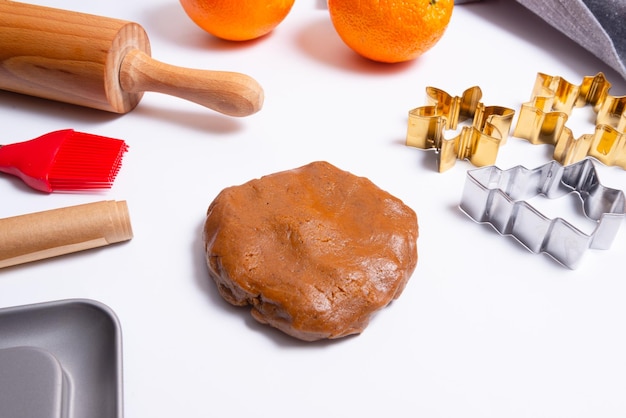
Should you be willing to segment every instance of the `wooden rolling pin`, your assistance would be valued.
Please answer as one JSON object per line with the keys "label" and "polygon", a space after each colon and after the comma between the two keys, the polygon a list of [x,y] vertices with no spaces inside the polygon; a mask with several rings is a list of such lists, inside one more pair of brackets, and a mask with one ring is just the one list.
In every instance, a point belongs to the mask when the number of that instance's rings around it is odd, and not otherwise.
{"label": "wooden rolling pin", "polygon": [[99,247],[130,240],[133,236],[128,209],[126,201],[100,201],[0,219],[0,268],[6,267]]}
{"label": "wooden rolling pin", "polygon": [[263,89],[254,79],[244,74],[232,72],[190,69],[162,63],[151,58],[150,45],[146,32],[139,24],[122,20],[4,0],[0,0],[0,89],[117,113],[126,113],[134,109],[146,91],[160,92],[186,99],[230,116],[247,116],[260,110],[263,103]]}

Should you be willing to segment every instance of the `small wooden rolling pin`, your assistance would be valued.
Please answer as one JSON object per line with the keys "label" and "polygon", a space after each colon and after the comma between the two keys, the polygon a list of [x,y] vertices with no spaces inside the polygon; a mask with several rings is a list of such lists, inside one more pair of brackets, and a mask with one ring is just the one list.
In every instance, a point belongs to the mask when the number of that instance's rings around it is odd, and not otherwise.
{"label": "small wooden rolling pin", "polygon": [[117,113],[126,113],[134,109],[146,91],[163,93],[186,99],[230,116],[248,116],[260,110],[263,103],[263,90],[255,80],[247,75],[235,72],[190,69],[162,63],[151,58],[150,45],[146,32],[138,23],[5,0],[0,0],[0,89]]}
{"label": "small wooden rolling pin", "polygon": [[21,215],[0,219],[0,268],[7,267],[29,262],[99,247],[130,240],[133,236],[128,207],[126,201],[100,201]]}

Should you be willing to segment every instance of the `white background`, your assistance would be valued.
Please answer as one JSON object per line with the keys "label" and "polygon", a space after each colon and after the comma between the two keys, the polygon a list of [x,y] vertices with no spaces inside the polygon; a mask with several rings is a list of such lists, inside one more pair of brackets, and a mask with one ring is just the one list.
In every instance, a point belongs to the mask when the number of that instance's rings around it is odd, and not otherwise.
{"label": "white background", "polygon": [[[0,91],[1,143],[20,142],[63,127],[127,140],[130,148],[113,189],[99,194],[39,194],[7,175],[0,178],[0,218],[105,199],[128,200],[135,237],[131,242],[0,270],[0,308],[70,298],[92,298],[109,305],[119,317],[123,331],[125,417],[344,417],[348,416],[427,417],[622,417],[626,415],[626,282],[623,271],[626,252],[626,231],[620,230],[610,250],[589,250],[578,269],[568,270],[545,255],[532,254],[510,237],[502,237],[487,225],[477,225],[457,208],[470,163],[459,161],[448,173],[437,173],[434,153],[404,146],[408,110],[425,104],[425,86],[435,86],[457,96],[470,86],[481,86],[484,104],[518,108],[529,99],[537,72],[562,76],[574,83],[602,71],[612,83],[612,95],[626,95],[626,84],[617,73],[512,0],[496,0],[457,6],[446,34],[436,47],[414,62],[396,65],[375,64],[359,57],[340,42],[322,1],[298,0],[286,20],[269,36],[239,45],[215,39],[194,25],[176,0],[150,0],[87,2],[80,0],[40,0],[35,3],[135,21],[147,29],[154,59],[181,66],[243,72],[257,79],[265,89],[264,109],[251,117],[231,118],[174,97],[147,92],[134,112],[122,116]],[[220,299],[206,271],[200,233],[206,208],[221,189],[267,174],[304,165],[321,159],[370,180],[403,200],[417,212],[420,224],[419,263],[402,297],[375,316],[363,335],[330,342],[303,343],[254,322],[246,308],[233,308]],[[498,155],[497,165],[504,169],[520,164],[532,169],[551,160],[552,150],[511,136]],[[549,216],[571,215],[570,222],[586,222],[572,207],[575,198],[550,201],[532,199]],[[626,171],[597,165],[601,182],[609,186],[626,190]],[[592,132],[593,124],[584,109],[573,113],[570,124],[576,136]]]}

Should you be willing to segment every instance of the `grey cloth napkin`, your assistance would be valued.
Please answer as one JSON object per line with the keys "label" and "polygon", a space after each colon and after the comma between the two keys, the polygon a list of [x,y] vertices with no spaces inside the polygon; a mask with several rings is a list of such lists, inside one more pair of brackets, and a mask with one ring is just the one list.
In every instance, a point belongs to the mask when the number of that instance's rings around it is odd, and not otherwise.
{"label": "grey cloth napkin", "polygon": [[626,0],[516,0],[520,3],[554,27],[599,58],[626,78]]}

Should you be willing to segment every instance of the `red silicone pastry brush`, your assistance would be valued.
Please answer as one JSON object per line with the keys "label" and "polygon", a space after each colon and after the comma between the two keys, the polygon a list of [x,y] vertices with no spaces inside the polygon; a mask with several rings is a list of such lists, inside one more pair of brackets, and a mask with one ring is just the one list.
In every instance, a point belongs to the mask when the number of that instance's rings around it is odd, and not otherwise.
{"label": "red silicone pastry brush", "polygon": [[67,129],[49,133],[28,141],[0,146],[0,172],[11,174],[20,178],[28,185],[34,189],[44,192],[69,191],[80,191],[110,188],[121,166],[122,158],[129,146],[122,140],[85,133],[77,132],[71,129]]}

